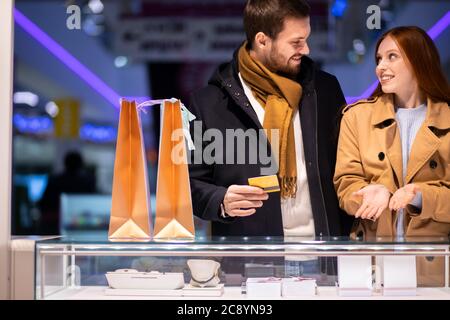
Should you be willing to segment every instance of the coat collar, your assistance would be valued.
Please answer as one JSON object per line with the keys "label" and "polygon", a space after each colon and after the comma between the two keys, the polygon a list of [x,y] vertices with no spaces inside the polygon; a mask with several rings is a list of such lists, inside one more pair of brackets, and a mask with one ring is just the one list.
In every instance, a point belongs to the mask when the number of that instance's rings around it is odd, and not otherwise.
{"label": "coat collar", "polygon": [[[258,119],[257,115],[252,107],[246,96],[241,82],[238,75],[239,71],[237,56],[239,48],[233,53],[233,58],[230,62],[222,64],[218,67],[208,82],[211,85],[224,89],[239,108],[243,110],[252,120],[258,128],[262,128],[262,126]],[[315,67],[314,61],[308,57],[304,56],[302,59],[300,72],[296,80],[303,86],[303,95],[310,94],[314,91]]]}
{"label": "coat collar", "polygon": [[[242,90],[242,86],[238,77],[239,70],[238,61],[238,53],[240,46],[233,52],[233,57],[230,62],[221,64],[216,70],[211,77],[207,83],[221,87],[229,88],[228,84],[232,82],[238,83]],[[316,67],[315,63],[312,59],[307,56],[302,56],[300,71],[297,77],[296,81],[300,83],[304,90],[309,91],[307,89],[314,90],[314,83],[315,79]]]}
{"label": "coat collar", "polygon": [[435,129],[442,130],[448,130],[450,127],[450,112],[448,104],[444,102],[433,102],[430,98],[427,101],[427,113],[424,125],[420,127],[412,146],[407,168],[407,173],[405,181],[405,184],[410,183],[420,168],[424,166],[433,156],[441,145],[442,141]]}
{"label": "coat collar", "polygon": [[439,147],[441,143],[439,137],[435,134],[433,129],[445,130],[450,128],[450,112],[448,104],[444,102],[434,102],[430,99],[427,99],[427,113],[425,121],[418,131],[411,150],[410,158],[408,162],[405,180],[403,179],[401,142],[398,128],[395,124],[395,111],[393,101],[393,95],[389,94],[385,94],[377,98],[374,102],[371,124],[377,128],[376,130],[380,144],[386,150],[387,156],[395,173],[399,187],[411,182],[414,176],[422,166],[426,164]]}
{"label": "coat collar", "polygon": [[428,109],[427,113],[427,126],[432,127],[442,130],[450,129],[450,108],[447,102],[434,102],[428,98],[427,105]]}
{"label": "coat collar", "polygon": [[393,96],[390,94],[386,94],[377,98],[375,102],[374,102],[372,118],[371,119],[371,124],[374,126],[380,125],[382,123],[389,120],[395,120],[395,111],[393,103]]}
{"label": "coat collar", "polygon": [[[428,127],[432,127],[443,130],[450,129],[450,108],[446,102],[435,102],[428,98],[427,101],[427,109],[426,124]],[[393,99],[393,94],[385,94],[377,98],[375,102],[374,109],[371,121],[371,124],[375,126],[379,125],[386,121],[395,120],[395,111]]]}

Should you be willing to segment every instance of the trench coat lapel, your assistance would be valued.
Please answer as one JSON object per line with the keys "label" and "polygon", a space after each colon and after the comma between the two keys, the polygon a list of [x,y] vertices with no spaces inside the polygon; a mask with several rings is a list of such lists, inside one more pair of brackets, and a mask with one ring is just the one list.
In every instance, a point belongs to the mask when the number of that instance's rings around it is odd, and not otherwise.
{"label": "trench coat lapel", "polygon": [[380,136],[384,141],[386,147],[387,153],[387,157],[389,161],[397,179],[399,186],[403,186],[402,156],[401,143],[399,131],[395,121],[394,121],[385,129],[384,136]]}
{"label": "trench coat lapel", "polygon": [[[374,109],[371,124],[376,127],[374,129],[381,147],[381,150],[386,150],[386,156],[393,170],[398,182],[398,186],[403,186],[402,161],[402,155],[400,135],[395,119],[395,113],[393,103],[392,95],[383,95],[375,103],[377,104]],[[396,190],[389,190],[392,192]]]}
{"label": "trench coat lapel", "polygon": [[433,130],[434,128],[442,130],[449,129],[450,125],[450,113],[448,105],[445,103],[434,103],[428,98],[427,107],[427,114],[424,122],[417,133],[411,149],[410,157],[408,162],[407,173],[405,181],[405,184],[410,183],[415,174],[426,164],[438,149],[441,143],[441,139],[434,134]]}

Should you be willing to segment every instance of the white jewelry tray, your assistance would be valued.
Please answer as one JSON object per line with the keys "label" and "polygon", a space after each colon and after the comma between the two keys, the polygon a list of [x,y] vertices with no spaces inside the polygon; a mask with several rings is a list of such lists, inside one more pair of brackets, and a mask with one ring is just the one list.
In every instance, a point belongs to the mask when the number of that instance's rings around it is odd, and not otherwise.
{"label": "white jewelry tray", "polygon": [[107,272],[106,275],[109,287],[115,289],[134,289],[157,290],[169,290],[180,289],[184,287],[184,280],[183,273],[162,273],[157,271],[145,272],[140,272],[134,269],[120,269],[113,272]]}
{"label": "white jewelry tray", "polygon": [[183,297],[183,296],[200,297],[210,296],[217,297],[222,296],[224,292],[224,284],[220,284],[215,287],[194,287],[188,284],[181,289],[169,290],[156,290],[134,289],[120,289],[106,288],[103,293],[108,296],[157,296],[164,297],[162,296]]}

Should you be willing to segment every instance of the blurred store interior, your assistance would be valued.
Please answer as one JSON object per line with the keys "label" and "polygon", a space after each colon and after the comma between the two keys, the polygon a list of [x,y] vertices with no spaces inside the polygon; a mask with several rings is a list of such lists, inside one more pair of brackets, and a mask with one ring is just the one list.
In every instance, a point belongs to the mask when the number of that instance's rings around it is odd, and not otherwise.
{"label": "blurred store interior", "polygon": [[[13,211],[12,220],[12,235],[49,234],[106,234],[108,226],[120,97],[142,100],[177,97],[187,104],[191,91],[206,84],[215,67],[231,58],[233,52],[244,39],[241,17],[245,0],[15,0],[14,69]],[[309,43],[312,57],[327,71],[336,75],[349,102],[368,95],[375,80],[373,51],[376,40],[386,29],[400,25],[417,25],[433,34],[447,77],[450,75],[450,1],[432,0],[310,0],[312,33]],[[151,192],[154,206],[159,134],[159,110],[155,107],[141,114]],[[381,30],[369,30],[366,26],[367,6],[377,4],[381,9]],[[79,170],[81,177],[68,183],[64,181],[68,170]],[[196,220],[198,234],[208,233],[206,223]],[[76,13],[80,9],[79,21]]]}

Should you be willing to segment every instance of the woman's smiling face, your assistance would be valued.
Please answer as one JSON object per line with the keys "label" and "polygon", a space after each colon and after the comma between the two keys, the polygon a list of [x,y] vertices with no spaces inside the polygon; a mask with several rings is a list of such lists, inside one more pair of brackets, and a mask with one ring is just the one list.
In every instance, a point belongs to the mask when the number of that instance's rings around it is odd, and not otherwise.
{"label": "woman's smiling face", "polygon": [[397,44],[391,36],[387,36],[379,45],[377,53],[377,59],[376,74],[380,83],[384,93],[393,93],[402,96],[402,93],[406,92],[410,92],[416,88],[417,88],[417,81],[415,76],[404,55],[401,51]]}

